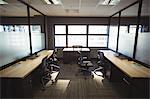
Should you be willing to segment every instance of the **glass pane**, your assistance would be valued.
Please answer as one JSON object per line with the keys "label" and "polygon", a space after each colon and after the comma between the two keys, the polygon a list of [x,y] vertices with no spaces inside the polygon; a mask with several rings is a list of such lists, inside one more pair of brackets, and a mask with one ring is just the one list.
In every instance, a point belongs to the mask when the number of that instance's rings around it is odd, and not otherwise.
{"label": "glass pane", "polygon": [[107,47],[107,36],[88,36],[88,47]]}
{"label": "glass pane", "polygon": [[119,42],[118,51],[119,52],[130,57],[132,57],[133,53],[134,44],[135,32],[133,33],[128,33],[128,26],[120,26]]}
{"label": "glass pane", "polygon": [[109,40],[108,45],[109,43],[108,48],[113,50],[116,51],[117,47],[117,39],[118,29],[119,15],[120,14],[118,14],[114,15],[112,18],[111,16],[110,22],[109,35]]}
{"label": "glass pane", "polygon": [[69,25],[68,28],[68,34],[86,34],[86,25]]}
{"label": "glass pane", "polygon": [[150,7],[149,5],[150,1],[148,0],[143,0],[143,2],[140,21],[141,26],[139,27],[138,42],[137,40],[136,54],[135,59],[146,64],[150,67],[150,45],[149,47],[150,43],[150,9],[149,11]]}
{"label": "glass pane", "polygon": [[109,37],[109,45],[108,45],[110,49],[114,50],[115,51],[116,51],[117,41],[118,27],[119,26],[110,26]]}
{"label": "glass pane", "polygon": [[55,34],[66,34],[66,26],[64,25],[55,25]]}
{"label": "glass pane", "polygon": [[45,35],[44,31],[45,33],[44,24],[44,16],[42,15],[38,12],[30,8],[30,20],[32,25],[30,26],[31,32],[31,36],[32,50],[32,54],[41,50],[45,48]]}
{"label": "glass pane", "polygon": [[90,25],[89,28],[89,34],[107,34],[107,26],[100,26],[94,25]]}
{"label": "glass pane", "polygon": [[86,47],[86,35],[82,36],[78,35],[68,35],[68,46],[71,47],[75,45],[80,45],[84,47]]}
{"label": "glass pane", "polygon": [[[30,48],[29,37],[28,26],[22,25],[24,24],[28,24],[27,13],[27,6],[26,6],[17,0],[4,0],[9,4],[5,5],[0,5],[0,25],[1,23],[0,30],[0,67],[12,62],[13,62],[29,55],[30,53]],[[1,25],[3,24],[10,24],[8,25]],[[15,25],[19,23],[21,25]]]}
{"label": "glass pane", "polygon": [[55,47],[66,47],[66,36],[62,35],[55,35]]}
{"label": "glass pane", "polygon": [[133,25],[138,23],[137,22],[138,8],[139,4],[138,3],[122,11],[121,14],[120,26],[119,35],[118,48],[118,52],[132,58],[133,56],[134,49],[135,37],[135,33],[136,27],[133,27],[129,29],[129,25]]}

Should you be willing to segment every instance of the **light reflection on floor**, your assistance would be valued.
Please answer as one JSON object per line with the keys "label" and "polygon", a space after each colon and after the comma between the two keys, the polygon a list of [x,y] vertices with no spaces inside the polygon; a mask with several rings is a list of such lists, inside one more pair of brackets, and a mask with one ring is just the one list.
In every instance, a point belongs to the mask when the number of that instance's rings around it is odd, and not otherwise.
{"label": "light reflection on floor", "polygon": [[56,89],[61,90],[63,92],[65,92],[70,82],[70,80],[59,79],[59,81],[58,79],[55,85]]}
{"label": "light reflection on floor", "polygon": [[[93,79],[95,81],[98,83],[102,84],[104,82],[102,82],[104,78],[102,76],[96,75],[93,71],[92,74],[94,76]],[[98,73],[98,72],[97,71],[97,73]],[[100,74],[100,73],[99,72],[99,74]]]}

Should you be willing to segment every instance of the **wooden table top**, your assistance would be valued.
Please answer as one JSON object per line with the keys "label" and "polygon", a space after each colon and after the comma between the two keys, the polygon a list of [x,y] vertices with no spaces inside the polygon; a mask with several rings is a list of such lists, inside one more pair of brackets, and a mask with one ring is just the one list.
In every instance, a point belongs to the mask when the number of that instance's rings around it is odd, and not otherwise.
{"label": "wooden table top", "polygon": [[63,51],[88,51],[89,53],[90,49],[88,48],[64,48]]}
{"label": "wooden table top", "polygon": [[133,61],[128,61],[128,59],[121,59],[116,56],[115,57],[115,52],[109,50],[103,51],[101,52],[104,52],[104,56],[109,60],[117,67],[123,72],[129,76],[129,77],[134,78],[150,78],[150,69],[146,67],[145,67],[142,65]]}
{"label": "wooden table top", "polygon": [[38,57],[37,57],[34,59],[26,59],[26,61],[21,61],[6,68],[0,71],[0,77],[11,78],[24,78],[28,75],[34,70],[41,64],[43,58],[48,57],[49,57],[53,54],[53,50],[44,50],[38,53]]}

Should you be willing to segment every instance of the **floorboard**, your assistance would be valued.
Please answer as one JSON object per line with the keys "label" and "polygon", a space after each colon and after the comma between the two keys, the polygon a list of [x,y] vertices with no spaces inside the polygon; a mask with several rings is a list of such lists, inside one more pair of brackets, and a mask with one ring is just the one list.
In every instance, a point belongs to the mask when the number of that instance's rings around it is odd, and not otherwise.
{"label": "floorboard", "polygon": [[[111,83],[106,79],[100,76],[95,75],[92,71],[91,75],[86,75],[79,72],[79,66],[75,63],[67,64],[63,64],[63,62],[58,63],[61,67],[60,72],[57,78],[57,80],[54,84],[50,83],[48,85],[44,92],[39,88],[35,89],[33,93],[34,93],[33,97],[34,99],[38,98],[45,99],[113,99],[124,98],[124,96],[120,93],[122,89],[121,88],[121,84],[115,83]],[[97,67],[95,63],[95,61],[93,61],[94,65],[94,67],[90,68],[91,71],[95,68]]]}

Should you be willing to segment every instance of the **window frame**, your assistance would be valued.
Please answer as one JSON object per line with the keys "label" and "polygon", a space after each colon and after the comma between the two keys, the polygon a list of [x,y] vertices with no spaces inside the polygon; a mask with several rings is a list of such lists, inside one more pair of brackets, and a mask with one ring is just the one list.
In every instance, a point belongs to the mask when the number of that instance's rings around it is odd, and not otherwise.
{"label": "window frame", "polygon": [[[89,47],[88,44],[88,36],[91,36],[89,35],[94,36],[107,36],[107,42],[105,43],[108,43],[108,42],[109,36],[108,31],[109,27],[108,24],[53,24],[54,36],[54,47],[57,48],[63,48],[68,47],[68,35],[82,35],[86,36],[86,47],[82,47],[85,48],[98,48],[107,49],[108,48],[108,44],[107,45],[106,47]],[[86,34],[68,34],[68,25],[85,25],[86,27]],[[90,25],[101,26],[107,26],[107,34],[89,34],[89,27]],[[66,46],[65,47],[59,46],[61,47],[56,47],[55,44],[55,35],[65,35],[66,37]],[[57,26],[58,25],[65,25],[66,29],[66,34],[55,34],[55,26]]]}

